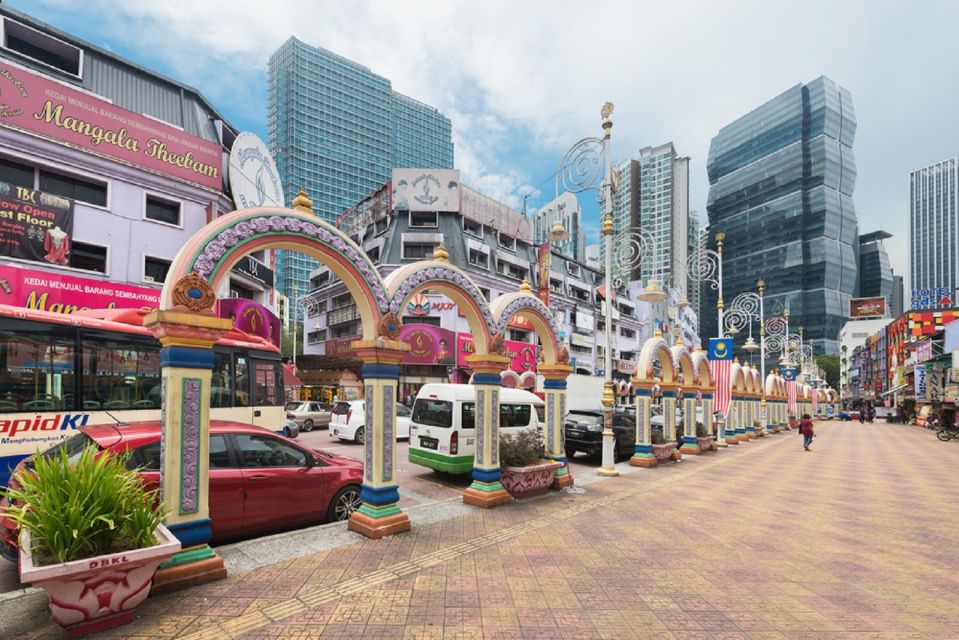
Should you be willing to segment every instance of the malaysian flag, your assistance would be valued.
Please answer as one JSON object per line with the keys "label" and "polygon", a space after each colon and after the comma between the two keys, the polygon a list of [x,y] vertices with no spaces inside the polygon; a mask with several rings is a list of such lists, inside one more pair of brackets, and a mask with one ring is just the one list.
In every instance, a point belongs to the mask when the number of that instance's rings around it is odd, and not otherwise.
{"label": "malaysian flag", "polygon": [[787,368],[782,370],[782,374],[783,378],[786,382],[787,396],[787,408],[789,412],[795,413],[797,409],[796,369]]}
{"label": "malaysian flag", "polygon": [[818,391],[817,384],[813,381],[811,391],[811,408],[813,416],[815,416],[817,408],[818,398]]}
{"label": "malaysian flag", "polygon": [[730,370],[733,357],[733,338],[710,338],[708,353],[711,369],[711,375],[715,385],[714,411],[727,415],[731,399],[731,387]]}

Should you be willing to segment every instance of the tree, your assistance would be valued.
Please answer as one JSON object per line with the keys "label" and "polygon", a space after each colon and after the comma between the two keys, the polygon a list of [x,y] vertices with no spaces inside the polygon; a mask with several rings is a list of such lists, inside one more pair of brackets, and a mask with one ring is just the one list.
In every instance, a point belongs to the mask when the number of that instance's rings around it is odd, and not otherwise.
{"label": "tree", "polygon": [[838,391],[840,387],[839,357],[832,355],[823,355],[816,358],[817,365],[825,371],[825,378],[830,387]]}
{"label": "tree", "polygon": [[[281,337],[281,355],[286,356],[293,356],[293,333],[290,326],[282,328]],[[304,354],[303,325],[293,325],[296,329],[296,356]]]}

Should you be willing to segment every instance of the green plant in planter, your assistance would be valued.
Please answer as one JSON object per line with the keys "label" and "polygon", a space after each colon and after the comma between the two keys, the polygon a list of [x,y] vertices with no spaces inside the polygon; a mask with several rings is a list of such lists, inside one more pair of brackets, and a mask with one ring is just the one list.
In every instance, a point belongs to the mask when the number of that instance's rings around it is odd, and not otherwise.
{"label": "green plant in planter", "polygon": [[666,443],[662,430],[657,428],[653,428],[651,432],[651,444],[661,445]]}
{"label": "green plant in planter", "polygon": [[36,454],[32,468],[26,468],[18,477],[19,488],[3,491],[12,506],[8,507],[7,514],[22,529],[30,533],[34,562],[39,565],[68,562],[115,552],[149,547],[156,544],[155,532],[162,519],[162,512],[156,506],[157,491],[148,490],[137,472],[126,468],[127,455],[97,455],[96,447],[88,446],[72,460],[64,448],[51,455]]}
{"label": "green plant in planter", "polygon": [[702,438],[711,436],[712,435],[704,426],[701,422],[696,422],[696,437]]}
{"label": "green plant in planter", "polygon": [[508,434],[500,433],[499,438],[499,454],[501,467],[524,467],[534,465],[542,461],[545,454],[545,449],[542,437],[537,430],[525,429],[515,434]]}

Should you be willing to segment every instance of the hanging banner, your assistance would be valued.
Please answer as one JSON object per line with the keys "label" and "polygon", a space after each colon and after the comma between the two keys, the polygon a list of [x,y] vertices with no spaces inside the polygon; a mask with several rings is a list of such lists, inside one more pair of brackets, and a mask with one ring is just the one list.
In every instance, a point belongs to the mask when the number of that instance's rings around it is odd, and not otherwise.
{"label": "hanging banner", "polygon": [[0,264],[0,303],[35,310],[69,314],[79,310],[129,308],[158,309],[161,289],[121,284],[88,278],[83,278]]}
{"label": "hanging banner", "polygon": [[[516,372],[521,373],[528,371],[536,371],[536,365],[538,353],[538,346],[530,343],[504,340],[505,354],[511,358],[510,369]],[[471,367],[465,357],[475,354],[475,349],[472,335],[465,333],[457,333],[457,366],[467,368]]]}
{"label": "hanging banner", "polygon": [[69,264],[73,226],[74,202],[66,198],[32,189],[0,182],[0,255],[37,262],[64,266]]}
{"label": "hanging banner", "polygon": [[[456,343],[456,334],[449,330],[431,325],[419,324],[404,324],[401,329],[399,340],[409,345],[411,350],[404,353],[401,364],[442,365],[452,366],[456,360],[454,350]],[[325,356],[354,357],[354,351],[351,346],[352,342],[360,340],[361,336],[331,339],[325,342]]]}
{"label": "hanging banner", "polygon": [[275,345],[280,346],[281,322],[279,318],[264,306],[251,300],[240,298],[226,298],[218,301],[218,316],[222,318],[233,318],[235,328],[251,335],[255,335],[271,341]]}
{"label": "hanging banner", "polygon": [[933,344],[931,340],[922,340],[917,343],[915,351],[916,353],[916,362],[921,363],[931,359],[933,354],[932,349]]}
{"label": "hanging banner", "polygon": [[925,365],[917,365],[914,370],[915,396],[916,402],[925,402],[927,398],[926,369]]}

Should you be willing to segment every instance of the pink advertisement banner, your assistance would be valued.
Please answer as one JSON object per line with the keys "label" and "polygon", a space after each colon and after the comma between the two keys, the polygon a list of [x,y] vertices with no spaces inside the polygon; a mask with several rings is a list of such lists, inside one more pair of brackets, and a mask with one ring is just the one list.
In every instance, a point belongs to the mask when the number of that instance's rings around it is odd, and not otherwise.
{"label": "pink advertisement banner", "polygon": [[241,298],[226,298],[218,301],[218,316],[224,318],[233,318],[235,328],[251,335],[255,335],[271,341],[275,346],[280,346],[281,320],[266,307],[254,301]]}
{"label": "pink advertisement banner", "polygon": [[108,282],[4,265],[0,265],[0,303],[35,310],[69,314],[78,310],[95,309],[133,308],[154,309],[159,307],[160,289]]}
{"label": "pink advertisement banner", "polygon": [[222,188],[222,153],[219,145],[189,134],[169,125],[111,104],[106,101],[24,70],[5,61],[0,61],[0,125],[20,129],[150,170],[217,190]]}
{"label": "pink advertisement banner", "polygon": [[[506,353],[511,359],[510,369],[518,373],[523,373],[527,371],[536,371],[538,346],[533,344],[508,340],[504,341]],[[457,366],[470,368],[465,358],[475,353],[472,334],[457,333]]]}
{"label": "pink advertisement banner", "polygon": [[[410,345],[410,351],[403,356],[402,364],[453,365],[455,360],[454,355],[456,333],[433,325],[409,324],[402,327],[400,333],[400,341]],[[353,356],[353,351],[349,345],[354,341],[360,339],[359,335],[351,337],[327,340],[325,344],[325,351],[327,356]]]}

